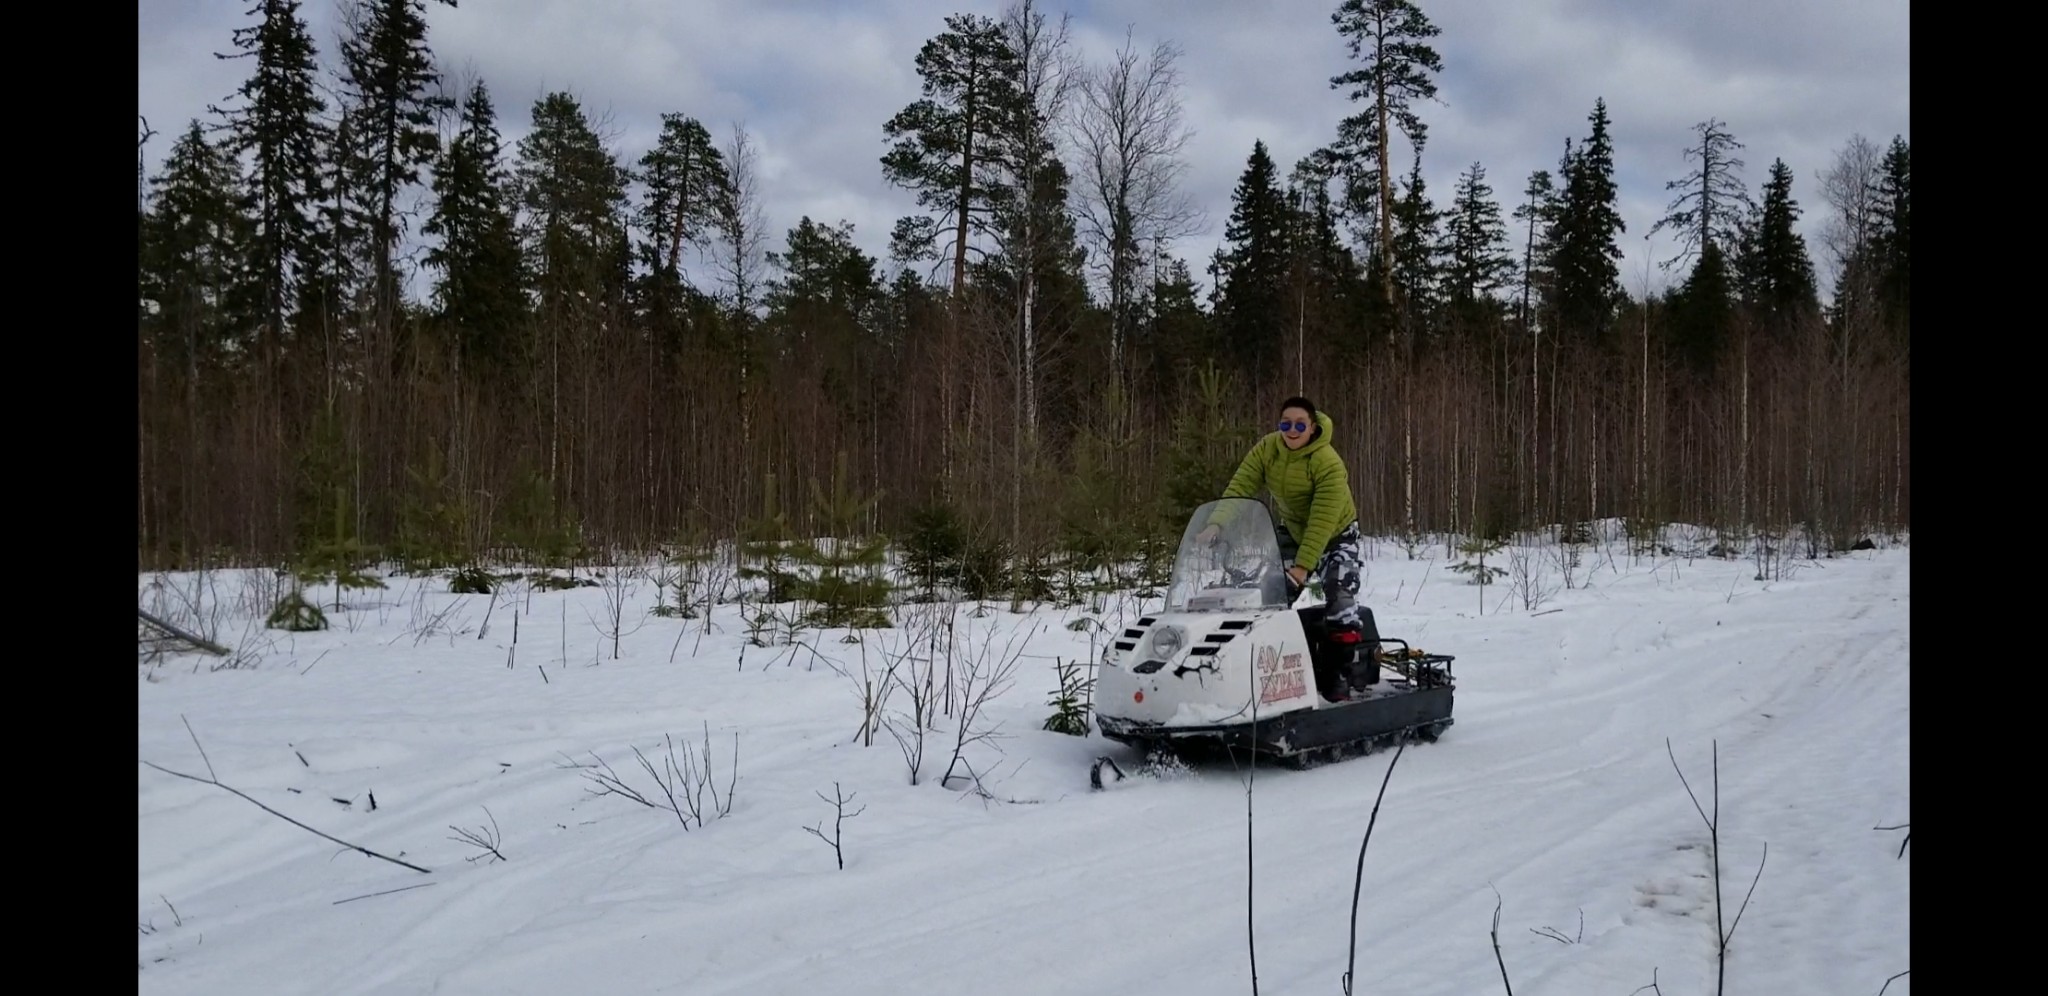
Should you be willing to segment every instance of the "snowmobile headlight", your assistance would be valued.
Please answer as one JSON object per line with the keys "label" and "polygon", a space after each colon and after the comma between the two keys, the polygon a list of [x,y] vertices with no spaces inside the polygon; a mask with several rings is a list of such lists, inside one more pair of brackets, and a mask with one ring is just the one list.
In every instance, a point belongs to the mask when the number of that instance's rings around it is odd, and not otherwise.
{"label": "snowmobile headlight", "polygon": [[1185,632],[1178,626],[1162,626],[1154,631],[1151,642],[1154,656],[1163,659],[1169,659],[1187,644]]}

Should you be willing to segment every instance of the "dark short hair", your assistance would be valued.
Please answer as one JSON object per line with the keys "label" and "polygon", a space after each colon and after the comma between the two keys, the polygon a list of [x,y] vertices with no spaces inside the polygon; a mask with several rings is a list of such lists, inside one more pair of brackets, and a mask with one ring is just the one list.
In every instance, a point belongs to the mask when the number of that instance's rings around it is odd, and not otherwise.
{"label": "dark short hair", "polygon": [[1311,423],[1315,422],[1317,414],[1317,407],[1308,399],[1299,395],[1288,398],[1281,403],[1279,410],[1284,411],[1289,408],[1299,407],[1308,412]]}

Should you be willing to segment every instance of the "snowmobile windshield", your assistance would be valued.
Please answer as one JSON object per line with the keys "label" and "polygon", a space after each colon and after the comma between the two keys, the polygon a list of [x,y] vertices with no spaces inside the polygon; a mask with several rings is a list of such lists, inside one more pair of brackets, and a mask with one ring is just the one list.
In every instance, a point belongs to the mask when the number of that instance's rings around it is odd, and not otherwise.
{"label": "snowmobile windshield", "polygon": [[1264,504],[1254,499],[1227,498],[1204,503],[1191,516],[1180,543],[1164,607],[1167,612],[1237,612],[1286,607],[1292,603],[1274,522]]}

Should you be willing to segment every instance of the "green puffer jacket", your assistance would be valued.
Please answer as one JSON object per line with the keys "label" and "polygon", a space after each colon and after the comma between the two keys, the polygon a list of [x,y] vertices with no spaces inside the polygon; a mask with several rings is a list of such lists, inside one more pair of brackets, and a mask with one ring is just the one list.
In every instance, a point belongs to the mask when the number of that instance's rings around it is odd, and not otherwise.
{"label": "green puffer jacket", "polygon": [[[1271,490],[1280,520],[1299,544],[1295,563],[1313,573],[1329,541],[1356,518],[1356,509],[1348,484],[1348,471],[1341,457],[1330,445],[1334,425],[1327,413],[1319,412],[1315,416],[1320,432],[1299,450],[1289,450],[1282,435],[1277,431],[1267,434],[1246,455],[1223,494],[1223,498],[1251,498],[1262,489]],[[1211,521],[1226,522],[1233,517],[1225,505]]]}

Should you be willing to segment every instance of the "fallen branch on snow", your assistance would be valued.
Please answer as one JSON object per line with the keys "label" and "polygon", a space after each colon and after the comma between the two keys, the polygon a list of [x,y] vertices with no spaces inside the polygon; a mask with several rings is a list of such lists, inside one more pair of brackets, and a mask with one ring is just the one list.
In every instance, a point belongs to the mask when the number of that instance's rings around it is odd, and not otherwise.
{"label": "fallen branch on snow", "polygon": [[169,769],[145,760],[140,762],[164,773],[214,786],[242,798],[269,813],[292,824],[349,849],[423,873],[431,873],[430,870],[340,839],[305,824],[275,810],[243,792],[220,782],[215,774],[212,766],[189,723],[184,721],[208,768],[209,776],[205,778]]}

